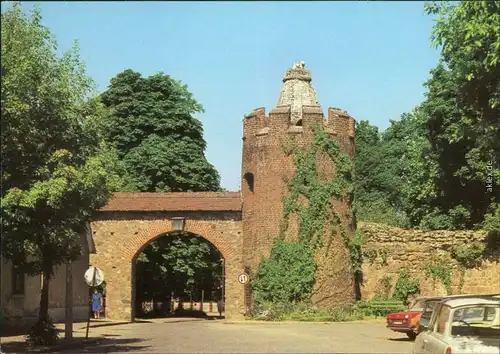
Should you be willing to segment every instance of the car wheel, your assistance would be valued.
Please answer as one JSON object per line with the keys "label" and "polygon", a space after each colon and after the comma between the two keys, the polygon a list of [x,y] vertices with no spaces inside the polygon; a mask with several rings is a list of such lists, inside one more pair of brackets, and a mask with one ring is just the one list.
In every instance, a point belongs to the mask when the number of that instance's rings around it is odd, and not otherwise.
{"label": "car wheel", "polygon": [[416,333],[412,332],[408,332],[406,333],[409,339],[411,340],[415,340],[415,339],[417,335]]}

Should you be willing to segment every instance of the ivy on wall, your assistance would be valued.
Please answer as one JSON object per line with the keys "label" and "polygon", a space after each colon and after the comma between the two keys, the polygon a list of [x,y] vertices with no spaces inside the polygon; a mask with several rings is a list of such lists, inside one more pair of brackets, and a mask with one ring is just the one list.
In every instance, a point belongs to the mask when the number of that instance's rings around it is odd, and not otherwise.
{"label": "ivy on wall", "polygon": [[425,274],[433,280],[433,286],[435,289],[436,281],[440,281],[445,288],[447,295],[451,295],[452,293],[451,280],[452,282],[452,267],[451,260],[448,254],[435,254],[428,260],[425,266]]}
{"label": "ivy on wall", "polygon": [[[339,234],[343,244],[348,252],[354,280],[358,282],[361,278],[362,255],[361,246],[364,242],[362,233],[358,230],[351,238],[344,223],[344,219],[355,229],[355,219],[353,211],[343,212],[336,209],[332,203],[335,199],[352,207],[354,197],[353,174],[353,163],[348,155],[341,151],[339,143],[330,137],[320,125],[313,128],[313,140],[311,146],[299,149],[296,143],[293,139],[282,146],[286,155],[292,156],[296,174],[290,179],[284,179],[289,193],[282,198],[284,215],[281,226],[280,239],[284,242],[286,232],[289,226],[289,217],[294,214],[298,217],[298,243],[306,246],[310,251],[310,257],[314,257],[315,251],[323,247],[328,250],[335,235]],[[336,177],[332,179],[322,178],[318,162],[318,158],[327,158],[335,167]],[[275,283],[275,279],[264,280],[263,261],[256,274],[257,279],[255,283],[260,289],[269,288],[265,283]],[[297,284],[294,288],[303,288],[304,284]],[[311,289],[314,284],[308,283]],[[290,281],[284,278],[280,281]],[[296,282],[303,282],[298,278]],[[272,252],[270,258],[274,258]]]}
{"label": "ivy on wall", "polygon": [[[289,194],[283,198],[284,217],[280,236],[283,238],[288,227],[289,216],[295,213],[298,217],[298,241],[308,244],[313,250],[325,246],[325,232],[329,233],[327,250],[330,245],[336,233],[339,232],[343,242],[349,253],[353,272],[356,273],[361,271],[362,257],[361,246],[363,242],[361,231],[356,231],[354,237],[350,238],[343,222],[342,216],[333,206],[332,201],[337,200],[352,206],[354,198],[353,171],[353,163],[350,157],[341,151],[339,143],[330,136],[322,127],[317,125],[313,127],[314,137],[310,149],[298,149],[296,144],[291,143],[285,149],[285,154],[294,155],[295,174],[291,180],[285,179]],[[335,167],[336,174],[334,179],[322,179],[318,170],[318,158],[321,156],[327,157]],[[343,215],[355,228],[355,222],[353,212],[349,212]]]}
{"label": "ivy on wall", "polygon": [[446,289],[447,295],[451,295],[453,291],[452,290],[453,260],[457,261],[459,273],[459,283],[458,292],[461,293],[465,282],[465,273],[467,269],[472,269],[480,266],[485,254],[486,247],[483,243],[476,241],[469,243],[452,247],[451,252],[435,255],[427,262],[425,267],[426,275],[431,277],[434,283],[434,287],[436,281],[440,281]]}
{"label": "ivy on wall", "polygon": [[465,277],[465,273],[467,269],[472,269],[480,265],[483,259],[486,250],[486,246],[482,243],[476,241],[471,243],[453,247],[451,252],[451,256],[456,260],[459,266],[460,277],[459,286],[459,292],[461,293],[464,285]]}

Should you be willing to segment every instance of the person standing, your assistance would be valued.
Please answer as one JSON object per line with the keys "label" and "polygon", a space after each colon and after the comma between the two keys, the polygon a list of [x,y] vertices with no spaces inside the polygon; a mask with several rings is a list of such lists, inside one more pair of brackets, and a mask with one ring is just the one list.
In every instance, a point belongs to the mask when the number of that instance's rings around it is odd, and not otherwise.
{"label": "person standing", "polygon": [[103,298],[101,293],[99,293],[97,289],[95,289],[93,294],[92,295],[92,300],[91,298],[92,304],[92,312],[94,313],[94,317],[95,319],[99,319],[100,312],[102,308]]}
{"label": "person standing", "polygon": [[224,312],[224,303],[223,299],[220,299],[217,303],[218,313],[219,311],[219,317],[222,317],[222,313]]}

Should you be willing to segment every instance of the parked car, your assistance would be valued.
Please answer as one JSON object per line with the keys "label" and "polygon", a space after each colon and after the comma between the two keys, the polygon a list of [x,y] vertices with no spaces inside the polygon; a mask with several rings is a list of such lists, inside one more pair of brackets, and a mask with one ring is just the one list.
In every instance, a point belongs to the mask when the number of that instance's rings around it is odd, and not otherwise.
{"label": "parked car", "polygon": [[435,306],[441,301],[448,299],[473,297],[490,298],[498,296],[500,297],[500,294],[485,294],[481,295],[473,294],[462,294],[458,295],[447,295],[449,296],[430,298],[425,300],[425,306],[424,304],[425,310],[422,314],[419,321],[419,328],[417,334],[422,332],[428,325],[432,316]]}
{"label": "parked car", "polygon": [[428,326],[416,338],[413,351],[414,354],[433,353],[443,353],[447,354],[466,353],[500,354],[500,297],[490,296],[478,296],[474,297],[457,297],[444,299],[436,305],[431,319]]}
{"label": "parked car", "polygon": [[419,328],[420,318],[423,313],[426,309],[426,301],[429,301],[431,299],[435,299],[439,300],[441,298],[429,298],[421,297],[416,299],[407,311],[398,312],[390,313],[386,316],[386,327],[396,332],[404,333],[411,339],[415,339],[415,338],[419,332]]}

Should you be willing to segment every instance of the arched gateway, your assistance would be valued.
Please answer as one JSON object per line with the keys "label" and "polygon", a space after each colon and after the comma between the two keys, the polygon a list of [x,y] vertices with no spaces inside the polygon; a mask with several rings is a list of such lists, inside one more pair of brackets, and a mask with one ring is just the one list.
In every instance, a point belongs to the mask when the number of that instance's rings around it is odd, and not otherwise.
{"label": "arched gateway", "polygon": [[101,268],[105,274],[107,285],[107,296],[106,311],[108,318],[115,320],[125,320],[129,321],[134,319],[134,305],[135,287],[133,263],[141,251],[153,240],[170,232],[179,230],[202,236],[220,251],[225,261],[225,282],[226,318],[235,318],[242,317],[245,309],[244,298],[244,285],[239,284],[238,275],[243,271],[242,256],[243,247],[241,217],[241,200],[239,192],[215,192],[211,193],[115,193],[109,203],[95,214],[91,223],[93,237],[97,252],[91,256],[91,263]]}

